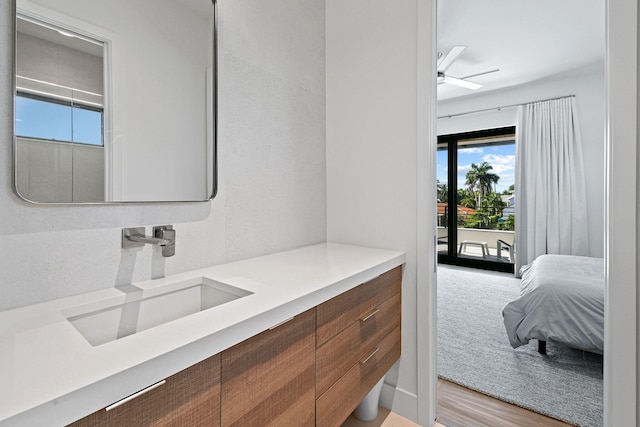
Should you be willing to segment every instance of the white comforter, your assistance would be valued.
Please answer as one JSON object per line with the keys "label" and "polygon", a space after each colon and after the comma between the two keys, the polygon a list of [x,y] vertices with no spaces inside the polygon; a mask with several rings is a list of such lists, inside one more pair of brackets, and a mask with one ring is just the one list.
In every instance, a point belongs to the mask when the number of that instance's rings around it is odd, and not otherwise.
{"label": "white comforter", "polygon": [[531,338],[562,343],[571,347],[602,354],[604,347],[604,262],[602,258],[561,255],[542,255],[534,260],[523,272],[522,279],[521,296],[504,307],[503,312],[504,322],[510,343],[515,348],[528,343]]}

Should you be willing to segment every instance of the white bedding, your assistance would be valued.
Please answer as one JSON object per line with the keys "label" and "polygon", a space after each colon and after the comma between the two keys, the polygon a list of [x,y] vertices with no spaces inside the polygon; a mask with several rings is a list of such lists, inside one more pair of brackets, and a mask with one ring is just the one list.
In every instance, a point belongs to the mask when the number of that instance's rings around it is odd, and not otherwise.
{"label": "white bedding", "polygon": [[522,279],[521,296],[504,307],[503,312],[504,322],[510,343],[515,348],[528,343],[530,339],[535,339],[562,343],[574,348],[602,354],[604,347],[604,260],[600,258],[562,255],[542,255],[534,260],[523,272]]}

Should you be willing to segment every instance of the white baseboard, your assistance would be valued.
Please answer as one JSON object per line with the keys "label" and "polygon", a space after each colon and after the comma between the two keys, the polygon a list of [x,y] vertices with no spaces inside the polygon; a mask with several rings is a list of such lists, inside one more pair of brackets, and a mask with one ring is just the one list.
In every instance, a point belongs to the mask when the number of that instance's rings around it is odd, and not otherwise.
{"label": "white baseboard", "polygon": [[418,423],[417,399],[416,395],[391,385],[384,383],[382,389],[380,400],[380,406],[389,409],[398,414],[414,422]]}

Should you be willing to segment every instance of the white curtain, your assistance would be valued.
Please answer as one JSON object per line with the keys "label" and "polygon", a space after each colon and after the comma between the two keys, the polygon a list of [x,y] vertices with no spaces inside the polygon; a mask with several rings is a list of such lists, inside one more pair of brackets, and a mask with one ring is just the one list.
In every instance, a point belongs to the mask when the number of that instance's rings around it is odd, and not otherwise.
{"label": "white curtain", "polygon": [[574,96],[539,102],[519,106],[516,133],[516,172],[515,185],[516,195],[515,224],[516,258],[515,271],[518,276],[520,268],[534,260],[538,255],[547,254],[588,255],[588,242],[586,196],[582,152]]}

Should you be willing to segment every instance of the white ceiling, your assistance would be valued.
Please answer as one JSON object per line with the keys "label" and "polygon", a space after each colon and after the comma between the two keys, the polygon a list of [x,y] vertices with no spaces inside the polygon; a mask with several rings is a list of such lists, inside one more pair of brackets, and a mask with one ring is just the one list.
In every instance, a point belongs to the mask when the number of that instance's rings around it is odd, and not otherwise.
{"label": "white ceiling", "polygon": [[558,74],[579,69],[584,66],[603,61],[605,49],[605,9],[604,0],[538,0],[534,1],[514,0],[438,0],[438,52],[445,54],[455,45],[469,46],[447,70],[445,74],[459,78],[495,69],[501,71],[468,79],[484,86],[475,91],[446,84],[438,84],[438,99],[442,100],[475,94],[521,84]]}
{"label": "white ceiling", "polygon": [[65,31],[67,36],[63,35],[53,24],[47,24],[29,19],[18,17],[16,23],[18,32],[30,35],[63,46],[82,52],[99,57],[103,57],[103,44],[95,41],[88,41],[91,39],[80,37],[70,37],[71,31]]}

